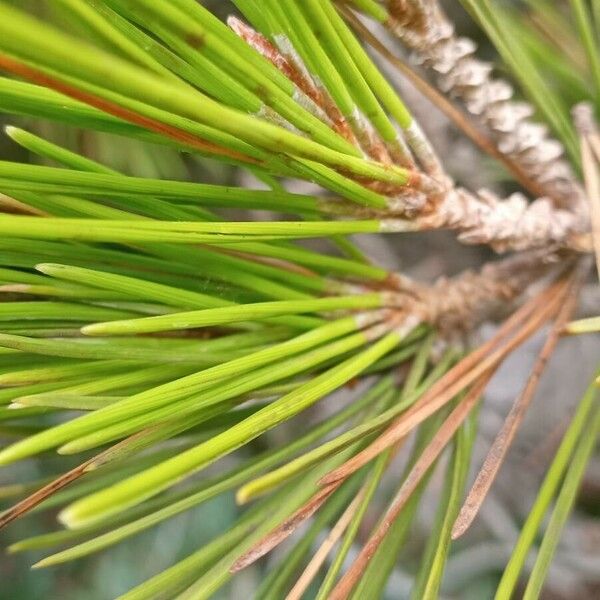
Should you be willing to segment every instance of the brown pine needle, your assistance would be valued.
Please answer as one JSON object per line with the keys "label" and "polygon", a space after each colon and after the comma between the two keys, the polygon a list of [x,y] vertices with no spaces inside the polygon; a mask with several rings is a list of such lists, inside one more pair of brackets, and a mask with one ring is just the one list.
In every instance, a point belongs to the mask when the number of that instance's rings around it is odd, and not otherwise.
{"label": "brown pine needle", "polygon": [[122,456],[127,450],[130,445],[135,443],[153,428],[149,428],[126,438],[106,449],[74,468],[60,476],[0,514],[0,529],[26,514],[47,499],[68,485],[76,481],[84,475]]}
{"label": "brown pine needle", "polygon": [[264,264],[288,270],[291,272],[316,278],[319,276],[315,271],[311,270],[304,266],[287,261],[288,260],[256,255],[245,252],[212,246],[207,248],[212,251],[230,256],[240,257],[246,260],[255,262],[259,264]]}
{"label": "brown pine needle", "polygon": [[29,214],[41,216],[49,216],[48,213],[28,205],[4,194],[0,193],[0,211],[3,212],[17,214]]}
{"label": "brown pine needle", "polygon": [[95,459],[91,459],[65,473],[0,514],[0,529],[24,515],[51,496],[65,487],[78,479],[86,473],[86,467]]}
{"label": "brown pine needle", "polygon": [[598,276],[600,279],[600,174],[591,144],[588,136],[583,135],[580,140],[581,158],[585,184],[586,194],[589,202],[593,245],[595,253],[596,265]]}
{"label": "brown pine needle", "polygon": [[447,418],[424,450],[404,481],[379,524],[349,569],[332,591],[329,600],[343,600],[348,597],[350,593],[362,575],[395,521],[423,478],[455,434],[459,428],[478,402],[494,371],[490,370],[478,379],[468,393]]}
{"label": "brown pine needle", "polygon": [[318,87],[301,65],[295,64],[291,58],[283,55],[278,48],[265,37],[240,20],[231,15],[228,20],[228,24],[235,33],[278,69],[282,73],[322,111],[331,122],[332,129],[342,136],[353,145],[359,147],[358,141],[349,124],[327,91],[322,87]]}
{"label": "brown pine needle", "polygon": [[[386,429],[381,435],[362,451],[342,465],[322,478],[319,482],[325,486],[346,478],[410,432],[427,418],[441,408],[458,394],[489,370],[500,363],[504,358],[542,326],[557,311],[562,295],[558,290],[564,290],[566,283],[562,281],[551,286],[530,300],[514,313],[491,339],[463,359],[434,384],[414,405]],[[515,327],[521,327],[514,332]]]}
{"label": "brown pine needle", "polygon": [[600,132],[594,131],[588,135],[588,140],[594,154],[597,162],[600,163]]}
{"label": "brown pine needle", "polygon": [[4,54],[0,54],[0,69],[18,76],[44,87],[54,90],[78,101],[94,107],[104,112],[181,143],[202,152],[227,157],[247,163],[258,164],[256,160],[236,151],[228,149],[156,120],[137,113],[105,99],[84,91]]}
{"label": "brown pine needle", "polygon": [[[341,479],[323,489],[319,490],[299,509],[295,513],[267,535],[236,561],[229,571],[235,572],[245,568],[273,549],[288,537],[305,521],[316,513],[333,493],[345,482]],[[386,469],[401,449],[404,443],[406,438],[402,438],[394,446],[389,453],[386,464]]]}
{"label": "brown pine needle", "polygon": [[564,328],[570,319],[577,302],[577,294],[582,284],[583,275],[582,270],[578,269],[571,279],[565,293],[560,295],[560,301],[558,313],[550,331],[533,367],[525,387],[514,403],[502,427],[490,449],[473,485],[455,522],[452,533],[452,539],[456,539],[465,533],[478,513],[495,479],[532,400],[546,366],[555,349]]}
{"label": "brown pine needle", "polygon": [[230,572],[234,573],[244,569],[266,554],[294,533],[296,529],[317,512],[317,511],[329,498],[337,489],[341,483],[335,484],[320,490],[303,506],[276,528],[269,533],[250,549],[236,560],[230,568]]}
{"label": "brown pine needle", "polygon": [[302,596],[317,575],[319,570],[325,561],[330,552],[344,533],[359,508],[367,488],[363,486],[352,502],[348,506],[344,512],[331,530],[306,567],[286,597],[286,600],[300,600]]}

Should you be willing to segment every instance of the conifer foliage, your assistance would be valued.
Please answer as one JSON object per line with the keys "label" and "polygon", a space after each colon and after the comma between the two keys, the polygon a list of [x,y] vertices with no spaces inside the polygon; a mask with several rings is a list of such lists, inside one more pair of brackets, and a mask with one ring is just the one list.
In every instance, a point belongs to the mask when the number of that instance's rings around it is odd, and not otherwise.
{"label": "conifer foliage", "polygon": [[[0,110],[12,122],[5,135],[32,155],[30,163],[0,161],[0,466],[16,464],[17,481],[0,488],[0,497],[9,500],[0,525],[15,527],[32,512],[57,510],[60,528],[12,544],[10,552],[46,551],[36,567],[55,566],[103,551],[211,499],[235,493],[240,517],[210,542],[120,597],[129,600],[211,598],[243,569],[260,560],[264,574],[256,598],[381,598],[434,473],[444,481],[427,545],[409,568],[413,599],[438,598],[452,541],[468,531],[501,469],[549,359],[563,335],[599,332],[600,316],[576,320],[581,289],[593,284],[593,257],[600,255],[600,135],[595,121],[600,105],[600,3],[581,0],[526,0],[524,8],[493,0],[461,0],[497,51],[504,75],[479,57],[475,42],[459,35],[436,0],[234,0],[238,13],[223,22],[196,0],[53,0],[27,10],[17,2],[0,1]],[[600,432],[600,408],[594,381],[574,412],[503,573],[497,579],[496,599],[510,599],[520,585],[526,599],[538,598]],[[475,270],[427,283],[376,264],[358,248],[355,236],[402,236],[437,229],[451,230],[462,243],[487,245],[499,255]],[[384,73],[396,69],[512,177],[519,191],[504,198],[493,189],[472,190],[457,184],[400,93]],[[482,466],[471,461],[479,413],[487,385],[506,357],[540,331],[546,339]],[[61,130],[84,136],[95,149],[103,144],[111,166],[40,133]],[[31,482],[17,475],[27,459],[50,465],[49,476]],[[346,401],[336,412],[307,410],[327,405],[335,390],[346,390]],[[227,184],[231,171],[245,172],[249,187]],[[294,181],[310,182],[315,194],[294,193]],[[496,322],[495,334],[481,342],[480,325]],[[211,184],[185,175],[215,171]],[[317,238],[325,251],[304,243]]]}

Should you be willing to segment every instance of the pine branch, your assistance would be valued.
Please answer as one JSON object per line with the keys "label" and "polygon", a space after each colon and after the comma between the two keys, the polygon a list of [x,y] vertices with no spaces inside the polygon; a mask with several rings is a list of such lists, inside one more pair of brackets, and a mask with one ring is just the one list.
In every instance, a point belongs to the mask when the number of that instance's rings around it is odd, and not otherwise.
{"label": "pine branch", "polygon": [[[200,549],[125,594],[122,598],[208,599],[241,570],[313,520],[260,585],[256,594],[269,600],[302,597],[332,556],[316,597],[380,597],[415,518],[434,467],[444,471],[436,518],[417,569],[409,567],[413,599],[438,595],[471,458],[479,399],[501,362],[550,321],[554,323],[533,372],[492,449],[457,525],[470,520],[486,494],[517,430],[547,360],[562,334],[598,331],[598,317],[566,324],[579,297],[582,257],[598,245],[596,209],[600,140],[591,109],[575,110],[579,141],[564,106],[574,99],[595,100],[584,85],[586,68],[597,77],[596,28],[587,23],[584,2],[570,2],[576,25],[552,23],[570,41],[557,44],[500,6],[463,0],[578,166],[575,142],[580,141],[585,191],[545,128],[531,121],[532,106],[513,101],[513,89],[474,56],[475,44],[458,36],[435,0],[234,0],[248,23],[232,17],[224,24],[197,0],[59,0],[43,16],[0,1],[0,68],[11,77],[0,78],[0,110],[28,117],[35,129],[40,118],[86,130],[83,137],[73,136],[84,155],[9,125],[6,135],[30,155],[32,164],[0,163],[0,434],[11,442],[0,450],[0,466],[35,457],[42,472],[35,480],[0,486],[0,496],[15,504],[0,516],[0,527],[31,514],[57,510],[66,528],[16,542],[10,551],[52,549],[34,567],[58,565],[99,552],[226,493],[243,505],[235,522]],[[485,189],[475,193],[454,185],[439,155],[402,98],[364,48],[366,43],[381,51],[481,149],[500,160],[536,201],[516,193],[505,199]],[[482,244],[511,255],[427,284],[367,259],[348,236],[396,235],[452,229],[461,242]],[[570,428],[499,588],[512,591],[535,533],[572,455],[573,473],[564,482],[527,593],[538,593],[593,445],[585,419],[593,413],[593,396],[587,395]],[[388,469],[398,491],[345,575],[342,567],[360,529],[372,522],[369,510],[387,498],[381,478],[416,432],[403,475]],[[357,14],[367,15],[392,31],[437,78],[437,91],[368,32]],[[481,324],[502,322],[490,340],[472,347]],[[344,405],[334,413],[315,409],[343,389]],[[537,69],[547,53],[556,58],[547,82]],[[296,180],[311,182],[310,193],[290,193]],[[230,184],[238,172],[253,178],[243,186]],[[302,243],[313,237],[327,243],[317,251]],[[184,181],[199,173],[212,183]],[[322,531],[330,533],[310,557]],[[219,460],[214,476],[204,472]]]}

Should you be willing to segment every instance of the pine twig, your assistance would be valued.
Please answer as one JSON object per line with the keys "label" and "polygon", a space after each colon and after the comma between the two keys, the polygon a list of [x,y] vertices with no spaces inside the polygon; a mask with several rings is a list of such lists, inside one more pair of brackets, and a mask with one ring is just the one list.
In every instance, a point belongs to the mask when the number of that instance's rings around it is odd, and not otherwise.
{"label": "pine twig", "polygon": [[[380,42],[346,7],[341,7],[342,12],[364,39],[405,75],[421,92],[437,106],[471,139],[482,149],[502,162],[523,186],[538,199],[531,204],[523,194],[516,193],[504,200],[487,190],[480,190],[477,194],[463,188],[448,187],[433,205],[425,205],[430,214],[421,214],[418,220],[424,228],[448,228],[459,231],[459,239],[465,243],[488,244],[498,251],[519,250],[556,244],[580,250],[587,250],[587,245],[580,235],[587,229],[587,220],[581,212],[555,206],[545,195],[548,191],[544,182],[525,167],[527,163],[519,156],[506,152],[483,131],[476,127],[440,93],[434,89]],[[583,195],[577,190],[578,197]]]}
{"label": "pine twig", "polygon": [[449,191],[437,206],[435,211],[418,219],[421,227],[434,229],[447,228],[459,231],[459,239],[464,243],[487,244],[499,252],[511,250],[520,251],[533,248],[542,248],[555,245],[578,251],[589,251],[586,235],[589,223],[587,217],[562,208],[556,208],[548,198],[542,197],[530,203],[522,193],[514,193],[506,199],[501,199],[489,190],[481,190],[477,195],[461,188],[456,188]]}

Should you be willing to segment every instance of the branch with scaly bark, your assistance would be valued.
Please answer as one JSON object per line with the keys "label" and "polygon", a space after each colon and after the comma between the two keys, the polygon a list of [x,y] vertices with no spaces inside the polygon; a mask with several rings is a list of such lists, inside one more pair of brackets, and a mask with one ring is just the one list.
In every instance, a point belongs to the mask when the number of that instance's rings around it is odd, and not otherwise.
{"label": "branch with scaly bark", "polygon": [[498,251],[519,250],[556,244],[579,251],[590,251],[589,235],[590,224],[584,192],[564,159],[560,143],[548,137],[546,127],[527,120],[535,112],[529,104],[512,100],[514,90],[507,82],[492,78],[492,66],[474,57],[475,43],[464,37],[456,37],[452,23],[446,17],[436,0],[387,0],[389,16],[385,24],[412,52],[416,62],[436,72],[438,85],[444,93],[461,100],[467,109],[490,133],[499,151],[521,167],[546,195],[530,203],[523,194],[514,194],[504,200],[486,189],[474,194],[462,188],[450,189],[429,215],[420,219],[423,225],[433,228],[450,228],[460,231],[459,239],[467,243],[488,244]]}
{"label": "branch with scaly bark", "polygon": [[488,244],[497,251],[520,250],[543,247],[555,244],[574,250],[581,251],[589,251],[589,243],[586,234],[589,228],[589,220],[582,215],[565,209],[556,208],[548,198],[540,198],[530,203],[522,193],[515,193],[505,199],[501,199],[490,191],[482,190],[474,194],[462,188],[454,188],[448,192],[431,215],[422,217],[420,221],[423,226],[434,228],[448,228],[460,231],[459,239],[465,243]]}
{"label": "branch with scaly bark", "polygon": [[[556,246],[578,252],[591,252],[589,217],[558,208],[548,198],[542,197],[530,203],[523,193],[515,193],[506,198],[501,198],[489,190],[483,189],[476,194],[464,188],[450,186],[445,193],[434,196],[416,192],[406,193],[389,203],[387,211],[374,211],[370,209],[355,209],[339,202],[324,200],[321,205],[331,215],[351,215],[363,218],[380,217],[383,231],[394,231],[398,220],[389,216],[412,220],[414,230],[449,229],[458,232],[458,240],[468,244],[486,244],[498,252],[519,251]],[[401,221],[406,228],[406,220]]]}

